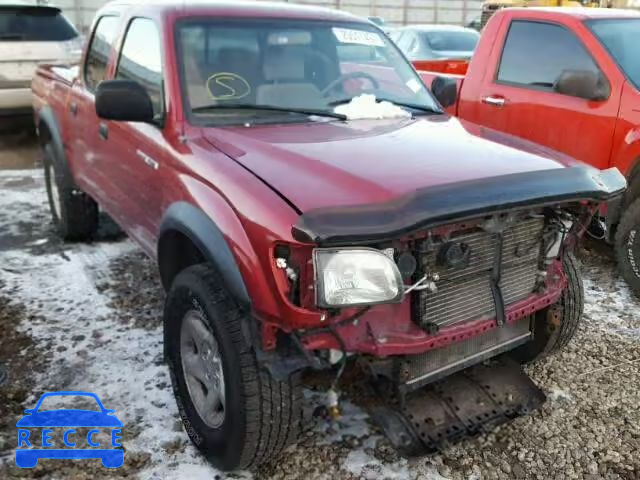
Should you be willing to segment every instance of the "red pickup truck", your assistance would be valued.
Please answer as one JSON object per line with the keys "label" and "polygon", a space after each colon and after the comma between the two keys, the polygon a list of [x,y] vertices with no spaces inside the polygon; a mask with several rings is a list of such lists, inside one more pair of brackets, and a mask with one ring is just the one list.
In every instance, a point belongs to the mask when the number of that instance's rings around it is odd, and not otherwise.
{"label": "red pickup truck", "polygon": [[509,358],[528,362],[563,347],[574,335],[582,314],[583,288],[571,250],[600,204],[622,194],[627,183],[616,169],[601,171],[508,136],[499,136],[446,115],[410,65],[383,32],[369,22],[345,13],[265,2],[194,3],[160,1],[111,3],[99,10],[79,68],[42,66],[33,81],[34,108],[53,220],[65,240],[92,239],[102,207],[157,264],[167,295],[164,314],[165,352],[181,417],[190,439],[221,469],[253,467],[268,460],[296,439],[302,425],[301,372],[310,369],[333,370],[335,388],[348,358],[359,361],[372,378],[389,387],[377,417],[395,445],[405,453],[427,452],[538,407],[545,397]]}
{"label": "red pickup truck", "polygon": [[[614,243],[621,273],[640,296],[640,59],[636,48],[640,34],[640,12],[627,10],[566,8],[510,8],[498,11],[486,26],[467,70],[460,75],[443,76],[436,72],[420,72],[429,86],[437,76],[441,85],[448,83],[447,106],[449,112],[465,120],[526,139],[564,153],[601,169],[616,167],[627,176],[630,186],[624,198],[609,205],[606,214],[607,232],[601,233]],[[453,91],[453,82],[456,86],[457,94]]]}

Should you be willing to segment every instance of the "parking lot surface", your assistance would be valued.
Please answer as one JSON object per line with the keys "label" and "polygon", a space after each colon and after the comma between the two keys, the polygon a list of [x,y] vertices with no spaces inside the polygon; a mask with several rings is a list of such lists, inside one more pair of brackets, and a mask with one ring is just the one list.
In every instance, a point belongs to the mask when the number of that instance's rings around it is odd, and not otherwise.
{"label": "parking lot surface", "polygon": [[[0,144],[0,269],[0,360],[9,367],[9,383],[0,388],[0,478],[56,478],[75,479],[116,477],[149,478],[222,478],[191,445],[179,421],[162,352],[161,312],[163,296],[155,266],[106,219],[99,238],[93,244],[62,244],[51,230],[41,170],[31,168],[39,156],[31,138],[19,135]],[[335,478],[448,479],[538,478],[543,479],[640,479],[640,305],[617,276],[607,247],[590,243],[580,252],[584,267],[587,306],[584,321],[575,340],[563,353],[526,368],[533,379],[549,396],[543,410],[433,456],[409,460],[399,457],[371,423],[366,410],[372,392],[354,368],[347,373],[343,388],[349,395],[342,418],[332,424],[322,419],[311,420],[309,433],[276,462],[253,475],[260,479]],[[124,467],[106,471],[97,460],[85,462],[42,460],[34,470],[18,470],[13,461],[17,421],[44,391],[83,390],[97,393],[108,408],[113,408],[123,423]],[[311,376],[306,394],[309,413],[323,401],[325,378]],[[252,478],[250,474],[240,472],[227,478]]]}

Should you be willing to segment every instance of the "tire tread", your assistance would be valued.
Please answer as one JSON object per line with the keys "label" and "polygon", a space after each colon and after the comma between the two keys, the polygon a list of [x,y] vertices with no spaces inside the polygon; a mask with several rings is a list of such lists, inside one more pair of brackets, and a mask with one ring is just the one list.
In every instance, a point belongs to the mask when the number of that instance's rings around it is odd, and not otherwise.
{"label": "tire tread", "polygon": [[58,187],[59,199],[62,211],[52,216],[61,237],[66,241],[82,241],[92,239],[98,228],[98,205],[91,197],[76,187],[70,171],[60,160],[56,159],[53,148],[49,143],[44,146],[44,171],[48,198],[53,213],[52,200],[54,193],[51,187],[51,182],[55,181]]}
{"label": "tire tread", "polygon": [[[615,240],[615,253],[620,273],[630,286],[636,295],[640,298],[640,278],[633,269],[628,257],[628,249],[626,245],[628,235],[635,229],[640,229],[640,198],[636,198],[631,205],[627,207],[623,214],[620,222],[617,228]],[[640,237],[637,241],[640,246]]]}
{"label": "tire tread", "polygon": [[239,308],[223,288],[215,271],[205,263],[187,268],[188,273],[197,277],[204,283],[212,301],[222,311],[226,313],[222,321],[223,326],[235,347],[239,358],[240,372],[237,373],[242,377],[245,419],[245,439],[237,468],[250,469],[272,460],[285,448],[298,440],[302,424],[302,388],[300,380],[300,374],[296,373],[284,381],[275,380],[266,370],[259,367],[251,347],[247,346],[241,327],[246,313]]}

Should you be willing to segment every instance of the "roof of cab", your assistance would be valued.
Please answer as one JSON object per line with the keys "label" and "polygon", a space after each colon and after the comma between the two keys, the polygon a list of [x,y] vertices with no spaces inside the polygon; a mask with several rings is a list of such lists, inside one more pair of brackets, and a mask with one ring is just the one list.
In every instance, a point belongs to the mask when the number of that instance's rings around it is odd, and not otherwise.
{"label": "roof of cab", "polygon": [[533,11],[547,13],[552,16],[557,15],[563,15],[578,18],[583,20],[590,19],[613,18],[640,18],[640,11],[627,9],[592,8],[576,7],[531,7],[525,8],[521,7],[504,9],[503,12],[516,12],[520,13]]}
{"label": "roof of cab", "polygon": [[41,9],[60,10],[57,6],[53,5],[41,4],[37,3],[36,0],[31,1],[23,0],[0,0],[0,7],[15,8],[36,8]]}
{"label": "roof of cab", "polygon": [[248,0],[191,0],[187,3],[183,0],[115,0],[105,5],[101,10],[116,9],[121,10],[134,7],[150,8],[161,13],[176,12],[181,16],[186,16],[193,13],[224,17],[283,18],[311,20],[345,21],[367,23],[372,23],[367,19],[345,12],[327,8],[276,2]]}

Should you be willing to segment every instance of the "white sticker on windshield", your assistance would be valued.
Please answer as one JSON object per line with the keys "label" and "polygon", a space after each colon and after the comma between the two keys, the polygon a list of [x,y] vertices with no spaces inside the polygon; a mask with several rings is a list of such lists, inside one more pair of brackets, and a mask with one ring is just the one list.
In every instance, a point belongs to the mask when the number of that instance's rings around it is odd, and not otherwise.
{"label": "white sticker on windshield", "polygon": [[340,43],[356,44],[379,47],[384,47],[385,43],[381,36],[377,33],[360,30],[341,28],[333,27],[333,33]]}
{"label": "white sticker on windshield", "polygon": [[412,78],[406,82],[406,86],[415,93],[416,93],[421,89],[421,85],[420,84],[416,79]]}

